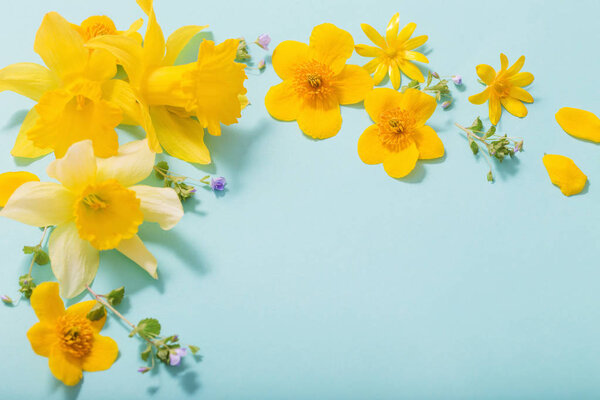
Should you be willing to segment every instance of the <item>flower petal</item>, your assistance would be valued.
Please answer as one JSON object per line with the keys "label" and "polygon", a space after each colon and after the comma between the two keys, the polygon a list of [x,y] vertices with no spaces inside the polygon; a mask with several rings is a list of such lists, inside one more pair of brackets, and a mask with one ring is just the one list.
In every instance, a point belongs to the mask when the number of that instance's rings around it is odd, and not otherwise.
{"label": "flower petal", "polygon": [[293,84],[291,80],[285,80],[279,84],[271,87],[267,93],[265,100],[265,105],[269,113],[272,117],[282,121],[289,121],[296,120],[300,109],[301,99],[296,94]]}
{"label": "flower petal", "polygon": [[173,65],[181,52],[193,37],[202,30],[208,27],[208,25],[203,26],[191,25],[189,26],[183,26],[172,33],[168,38],[166,44],[166,54],[162,62],[162,65]]}
{"label": "flower petal", "polygon": [[492,95],[489,99],[489,115],[490,121],[493,125],[497,125],[502,113],[502,109],[500,101],[498,97],[494,95]]}
{"label": "flower petal", "polygon": [[347,32],[330,23],[324,23],[315,27],[311,34],[309,44],[309,56],[314,59],[327,65],[333,70],[334,74],[340,73],[347,61],[352,55],[354,51],[354,42],[352,36]]}
{"label": "flower petal", "polygon": [[0,174],[0,207],[4,207],[11,196],[20,186],[27,182],[31,182],[35,181],[39,182],[39,178],[35,175],[26,171],[20,171],[16,172],[8,172]]}
{"label": "flower petal", "polygon": [[64,304],[59,295],[59,285],[55,282],[43,282],[35,288],[31,297],[31,305],[41,323],[45,323],[52,324],[65,313],[65,309]]}
{"label": "flower petal", "polygon": [[280,78],[283,79],[293,78],[298,65],[308,60],[309,47],[307,44],[296,41],[287,40],[281,43],[277,46],[273,52],[272,59],[272,64],[275,71]]}
{"label": "flower petal", "polygon": [[476,72],[479,77],[486,85],[490,85],[496,77],[496,73],[494,69],[490,66],[485,64],[481,64],[476,67]]}
{"label": "flower petal", "polygon": [[415,126],[423,126],[433,114],[437,106],[435,98],[417,89],[412,88],[406,90],[403,94],[400,108],[401,108],[410,112],[415,120]]}
{"label": "flower petal", "polygon": [[524,89],[521,88],[516,86],[514,86],[510,88],[509,95],[510,96],[517,99],[518,100],[529,103],[533,103],[534,100],[531,94]]}
{"label": "flower petal", "polygon": [[105,50],[97,50],[91,52],[89,57],[84,76],[89,79],[99,81],[111,80],[117,73],[117,64],[115,56]]}
{"label": "flower petal", "polygon": [[487,88],[485,90],[477,94],[471,96],[467,99],[473,104],[480,105],[484,103],[489,99],[490,95],[490,90],[491,89]]}
{"label": "flower petal", "polygon": [[399,66],[403,73],[413,80],[417,80],[418,82],[422,82],[426,81],[419,67],[412,63],[407,61],[401,60],[399,64]]}
{"label": "flower petal", "polygon": [[386,151],[379,138],[379,127],[375,124],[370,126],[363,132],[359,138],[357,148],[359,157],[364,163],[372,165],[382,163],[385,157]]}
{"label": "flower petal", "polygon": [[[91,310],[98,302],[94,300],[89,300],[76,303],[67,308],[66,314],[78,316],[82,317],[86,317]],[[100,332],[104,325],[106,320],[106,314],[105,316],[95,321],[90,321],[93,329],[96,333]]]}
{"label": "flower petal", "polygon": [[313,103],[306,103],[302,105],[297,121],[300,128],[304,134],[316,139],[325,139],[335,136],[340,130],[342,123],[341,113],[338,104],[331,100],[326,100]]}
{"label": "flower petal", "polygon": [[135,192],[137,197],[141,200],[141,209],[144,215],[144,220],[158,223],[163,230],[170,230],[175,226],[183,216],[184,212],[179,198],[174,190],[170,188],[160,188],[142,185],[129,187],[129,189]]}
{"label": "flower petal", "polygon": [[384,79],[388,72],[388,68],[387,64],[382,62],[377,66],[373,76],[374,80],[374,84],[377,85]]}
{"label": "flower petal", "polygon": [[27,337],[34,352],[39,355],[45,357],[49,357],[52,347],[56,344],[57,340],[56,330],[53,324],[39,322],[32,326],[27,333]]}
{"label": "flower petal", "polygon": [[4,91],[8,90],[30,98],[37,102],[44,92],[57,88],[58,84],[58,80],[55,74],[47,68],[38,64],[32,63],[18,63],[6,67],[0,70],[0,91]]}
{"label": "flower petal", "polygon": [[525,117],[528,113],[527,109],[522,102],[518,100],[511,97],[504,97],[500,99],[502,105],[508,112],[517,117]]}
{"label": "flower petal", "polygon": [[415,131],[413,137],[418,150],[419,150],[419,159],[434,159],[442,157],[445,151],[443,144],[436,132],[429,126],[425,125]]}
{"label": "flower petal", "polygon": [[385,39],[375,30],[372,26],[362,22],[361,27],[363,31],[370,40],[377,46],[381,48],[386,48],[387,46]]}
{"label": "flower petal", "polygon": [[392,17],[386,28],[386,40],[388,44],[393,44],[394,42],[397,38],[399,27],[399,23],[400,19],[399,17],[399,13],[395,13]]}
{"label": "flower petal", "polygon": [[20,186],[10,197],[6,205],[0,212],[0,216],[6,217],[31,226],[42,227],[57,225],[73,218],[73,206],[75,199],[74,195],[65,187],[56,183],[46,182],[27,182]]}
{"label": "flower petal", "polygon": [[418,52],[414,51],[406,51],[405,54],[405,59],[424,63],[429,63],[429,61],[426,56]]}
{"label": "flower petal", "polygon": [[364,102],[365,109],[374,122],[378,122],[380,114],[390,109],[395,108],[400,106],[403,96],[404,95],[390,88],[376,88],[368,93]]}
{"label": "flower petal", "polygon": [[508,78],[508,81],[513,85],[521,87],[526,86],[530,84],[534,81],[534,77],[532,73],[528,72],[520,72]]}
{"label": "flower petal", "polygon": [[49,177],[58,180],[64,186],[76,192],[81,190],[96,180],[97,169],[96,160],[93,147],[91,140],[85,140],[74,144],[70,147],[64,157],[51,162],[48,166],[46,171]]}
{"label": "flower petal", "polygon": [[157,261],[150,251],[145,246],[141,239],[137,235],[132,238],[121,241],[117,248],[117,250],[137,264],[155,279],[158,279],[157,270]]}
{"label": "flower petal", "polygon": [[400,32],[396,40],[396,43],[401,44],[405,42],[410,38],[417,26],[416,23],[411,22],[406,25]]}
{"label": "flower petal", "polygon": [[82,361],[82,369],[85,371],[92,372],[103,371],[109,369],[117,359],[119,351],[117,343],[112,338],[95,334],[93,342],[93,346],[90,352]]}
{"label": "flower petal", "polygon": [[126,187],[136,184],[149,176],[153,170],[155,158],[155,153],[150,150],[147,139],[143,140],[139,140],[127,143],[119,148],[119,153],[115,156],[103,159],[98,158],[96,161],[97,165],[96,181],[101,182],[110,179],[115,179],[122,185]]}
{"label": "flower petal", "polygon": [[600,144],[600,118],[591,112],[579,109],[567,107],[563,107],[555,115],[556,120],[563,130],[569,134],[578,138],[595,142]]}
{"label": "flower petal", "polygon": [[81,364],[81,360],[74,357],[70,356],[63,352],[60,346],[54,346],[51,351],[49,358],[49,366],[51,371],[55,378],[59,380],[68,386],[75,386],[83,377]]}
{"label": "flower petal", "polygon": [[163,33],[158,23],[153,9],[149,14],[149,19],[143,43],[143,58],[145,66],[155,66],[159,65],[165,56],[165,41]]}
{"label": "flower petal", "polygon": [[123,114],[123,119],[120,123],[127,125],[141,125],[142,118],[138,99],[130,84],[124,80],[118,79],[113,79],[103,83],[102,90],[104,99],[120,108]]}
{"label": "flower petal", "polygon": [[76,296],[86,289],[84,287],[92,282],[96,274],[99,264],[99,251],[94,248],[90,243],[81,239],[74,221],[69,223],[58,225],[51,234],[49,241],[49,253],[52,270],[60,285],[61,296],[71,298]]}
{"label": "flower petal", "polygon": [[560,188],[562,193],[566,196],[570,196],[580,193],[584,188],[587,181],[587,177],[570,158],[560,155],[546,154],[543,158],[543,162],[546,168],[552,183],[556,185]]}
{"label": "flower petal", "polygon": [[501,53],[500,55],[501,65],[501,71],[503,71],[507,70],[509,61],[508,60],[507,56],[505,54]]}
{"label": "flower petal", "polygon": [[376,70],[377,66],[381,63],[381,60],[378,58],[374,58],[363,66],[363,68],[369,72],[369,74],[373,74]]}
{"label": "flower petal", "polygon": [[364,57],[377,57],[381,55],[382,54],[382,50],[380,48],[368,45],[363,44],[359,44],[355,46],[356,53]]}
{"label": "flower petal", "polygon": [[357,103],[363,100],[368,92],[373,88],[373,80],[367,71],[363,68],[356,65],[345,65],[340,74],[335,77],[335,83],[336,93],[340,104],[344,105]]}
{"label": "flower petal", "polygon": [[507,71],[507,75],[512,75],[518,73],[522,68],[524,64],[525,60],[525,56],[521,56]]}
{"label": "flower petal", "polygon": [[396,62],[391,62],[393,63],[389,66],[388,73],[389,71],[390,80],[394,89],[397,90],[400,88],[401,82],[401,77],[400,70]]}
{"label": "flower petal", "polygon": [[419,157],[419,152],[415,144],[411,143],[408,147],[397,152],[388,152],[383,162],[384,168],[388,175],[393,178],[402,178],[409,174],[414,168]]}
{"label": "flower petal", "polygon": [[143,69],[142,50],[141,44],[134,38],[121,35],[106,35],[93,38],[86,43],[86,47],[93,49],[103,49],[108,51],[116,57],[125,70],[131,83],[135,85],[141,83]]}
{"label": "flower petal", "polygon": [[428,39],[428,35],[423,35],[412,38],[406,41],[403,46],[405,50],[412,50],[417,48],[421,46],[426,43]]}
{"label": "flower petal", "polygon": [[39,114],[34,106],[26,116],[21,126],[14,146],[11,151],[11,155],[14,157],[33,158],[37,158],[48,154],[52,152],[52,149],[41,149],[35,146],[33,142],[28,137],[28,131],[35,126],[39,118]]}

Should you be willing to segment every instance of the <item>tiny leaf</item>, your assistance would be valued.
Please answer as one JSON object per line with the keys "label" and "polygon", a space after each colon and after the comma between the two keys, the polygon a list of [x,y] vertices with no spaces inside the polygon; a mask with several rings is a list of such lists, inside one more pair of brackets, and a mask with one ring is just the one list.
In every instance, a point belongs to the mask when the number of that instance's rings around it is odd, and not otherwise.
{"label": "tiny leaf", "polygon": [[101,319],[106,316],[106,309],[102,303],[98,302],[96,302],[96,303],[88,313],[86,316],[89,320],[93,321],[97,321]]}
{"label": "tiny leaf", "polygon": [[139,322],[134,332],[138,334],[145,339],[152,339],[160,335],[161,330],[161,326],[158,320],[151,318],[146,318]]}
{"label": "tiny leaf", "polygon": [[196,346],[192,345],[188,345],[188,347],[192,354],[195,355],[200,351],[200,348]]}
{"label": "tiny leaf", "polygon": [[474,155],[477,155],[479,151],[479,147],[475,141],[471,141],[470,143],[470,147]]}
{"label": "tiny leaf", "polygon": [[148,344],[145,350],[141,353],[141,357],[143,361],[147,361],[149,358],[152,352],[152,345]]}
{"label": "tiny leaf", "polygon": [[109,304],[113,306],[118,306],[122,301],[124,297],[125,292],[125,288],[124,287],[120,287],[120,288],[113,290],[108,294],[106,298]]}

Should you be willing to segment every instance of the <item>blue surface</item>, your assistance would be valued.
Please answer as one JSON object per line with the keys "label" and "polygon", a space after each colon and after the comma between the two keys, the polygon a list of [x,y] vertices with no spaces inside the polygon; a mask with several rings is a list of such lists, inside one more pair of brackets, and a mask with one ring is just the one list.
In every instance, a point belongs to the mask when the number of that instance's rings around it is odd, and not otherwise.
{"label": "blue surface", "polygon": [[[137,374],[139,344],[116,319],[110,319],[104,332],[117,340],[122,353],[116,364],[107,372],[86,374],[83,385],[66,389],[51,376],[45,359],[33,354],[24,333],[37,320],[26,302],[15,309],[0,307],[1,330],[0,399],[17,399],[311,399],[590,399],[600,397],[600,306],[598,250],[600,243],[600,192],[594,183],[600,173],[599,146],[568,137],[555,122],[554,113],[564,105],[600,112],[596,73],[600,66],[598,23],[599,1],[506,1],[489,5],[474,1],[225,1],[157,0],[158,18],[166,34],[185,24],[210,24],[216,39],[244,36],[251,41],[262,32],[271,33],[275,44],[287,39],[307,41],[313,26],[327,21],[351,32],[357,43],[369,43],[359,26],[366,21],[381,31],[395,11],[401,12],[401,23],[418,22],[417,34],[429,34],[428,53],[431,68],[444,75],[463,74],[466,91],[454,91],[456,102],[452,111],[437,110],[431,122],[445,144],[447,154],[442,161],[422,163],[406,181],[391,180],[380,166],[364,166],[356,152],[357,138],[371,122],[361,107],[344,107],[342,132],[330,140],[315,142],[301,135],[296,123],[278,123],[269,117],[262,102],[268,87],[279,82],[270,64],[263,75],[250,75],[247,85],[251,103],[239,125],[225,129],[223,137],[207,139],[216,165],[203,169],[169,160],[176,171],[200,177],[207,172],[228,177],[230,190],[222,198],[201,190],[196,201],[187,203],[185,219],[170,233],[149,224],[140,232],[159,261],[160,281],[154,282],[140,269],[115,252],[103,253],[94,288],[103,293],[124,283],[129,295],[122,311],[132,320],[155,315],[168,332],[179,333],[183,339],[201,346],[205,361],[197,364],[187,358],[182,367],[144,376]],[[535,73],[529,117],[521,120],[504,113],[498,130],[525,138],[525,151],[515,160],[495,165],[497,183],[486,183],[486,162],[473,157],[464,138],[452,126],[454,122],[467,124],[478,115],[487,116],[487,107],[469,104],[466,96],[480,91],[474,67],[481,62],[499,67],[499,52],[506,52],[511,63],[522,54],[528,56],[524,70]],[[45,11],[56,10],[73,22],[98,13],[113,16],[121,29],[142,15],[133,1],[23,0],[3,4],[0,16],[0,65],[39,59],[32,49],[35,32]],[[15,296],[17,277],[27,269],[29,258],[20,253],[21,246],[39,241],[39,230],[2,219],[0,291]],[[18,166],[9,154],[25,111],[33,102],[12,93],[2,93],[0,103],[0,171],[26,169],[43,175],[50,158]],[[583,194],[567,199],[549,181],[541,160],[544,152],[570,155],[591,180]],[[35,277],[49,277],[46,267],[36,267]],[[265,53],[253,48],[257,61]],[[366,62],[355,54],[354,63]]]}

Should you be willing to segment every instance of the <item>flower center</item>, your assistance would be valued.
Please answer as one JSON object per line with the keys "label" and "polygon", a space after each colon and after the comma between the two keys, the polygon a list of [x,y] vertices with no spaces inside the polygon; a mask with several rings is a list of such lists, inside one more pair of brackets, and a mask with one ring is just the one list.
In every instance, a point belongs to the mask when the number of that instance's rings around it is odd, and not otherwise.
{"label": "flower center", "polygon": [[91,351],[93,343],[93,332],[91,323],[87,318],[76,315],[65,314],[57,320],[56,330],[61,348],[76,358],[81,358],[87,355]]}
{"label": "flower center", "polygon": [[92,193],[82,198],[82,203],[88,207],[94,210],[99,210],[104,209],[109,205],[101,199],[97,194],[93,193]]}
{"label": "flower center", "polygon": [[116,27],[111,19],[105,16],[92,16],[82,22],[81,26],[80,33],[83,37],[85,41],[87,41],[98,36],[107,35],[113,35],[117,33]]}
{"label": "flower center", "polygon": [[492,83],[492,88],[495,93],[498,97],[505,97],[509,96],[510,90],[512,85],[501,75],[503,74],[498,74],[498,75]]}
{"label": "flower center", "polygon": [[320,87],[322,83],[321,78],[319,75],[313,74],[309,74],[307,77],[308,82],[311,87],[315,88],[315,89]]}
{"label": "flower center", "polygon": [[412,141],[413,130],[415,121],[412,115],[408,111],[398,108],[385,111],[380,115],[378,124],[379,130],[379,138],[384,146],[393,151],[397,151],[406,148]]}
{"label": "flower center", "polygon": [[315,60],[310,60],[298,66],[296,69],[294,77],[294,86],[297,94],[304,99],[311,99],[324,98],[333,92],[332,81],[334,75],[330,67]]}

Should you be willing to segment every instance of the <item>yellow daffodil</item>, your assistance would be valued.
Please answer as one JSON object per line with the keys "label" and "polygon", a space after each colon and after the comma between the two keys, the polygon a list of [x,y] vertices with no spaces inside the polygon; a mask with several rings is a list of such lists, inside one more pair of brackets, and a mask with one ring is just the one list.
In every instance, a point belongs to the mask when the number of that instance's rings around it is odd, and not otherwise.
{"label": "yellow daffodil", "polygon": [[91,51],[84,46],[84,39],[72,25],[56,12],[46,14],[36,36],[34,48],[44,61],[47,67],[32,63],[21,63],[12,65],[0,70],[0,91],[10,90],[28,97],[37,102],[25,118],[11,154],[17,157],[35,158],[54,151],[58,158],[62,157],[72,144],[87,139],[92,141],[96,156],[107,157],[118,153],[118,140],[115,128],[123,119],[120,104],[129,91],[127,83],[123,81],[111,80],[116,74],[116,58],[106,51]]}
{"label": "yellow daffodil", "polygon": [[39,320],[27,333],[33,351],[40,356],[47,357],[50,370],[56,379],[69,386],[76,385],[83,377],[82,371],[95,372],[109,369],[116,360],[119,352],[116,342],[112,339],[99,334],[105,323],[106,316],[96,321],[89,320],[86,316],[96,302],[92,300],[75,304],[65,310],[64,304],[59,295],[59,284],[52,282],[44,282],[35,289],[31,297],[31,305]]}
{"label": "yellow daffodil", "polygon": [[87,43],[90,48],[107,50],[118,58],[128,75],[138,105],[136,110],[131,110],[130,114],[137,114],[137,121],[145,129],[151,148],[158,153],[164,148],[170,155],[189,162],[207,164],[211,162],[210,154],[204,142],[204,127],[213,135],[221,135],[221,124],[228,125],[235,124],[240,116],[246,90],[243,85],[246,75],[244,71],[245,65],[235,62],[238,40],[228,40],[218,45],[211,41],[206,40],[201,43],[197,62],[181,65],[174,65],[177,57],[186,44],[205,26],[186,26],[177,30],[165,41],[162,31],[156,20],[152,0],[138,0],[138,4],[150,18],[143,45],[134,39],[121,36],[101,36]]}
{"label": "yellow daffodil", "polygon": [[118,31],[114,22],[108,16],[91,16],[83,21],[80,25],[72,24],[73,26],[86,42],[96,37],[106,35],[121,35],[133,38],[141,42],[143,37],[137,32],[143,25],[143,20],[139,19],[132,24],[126,31]]}
{"label": "yellow daffodil", "polygon": [[341,128],[342,120],[339,106],[361,102],[374,84],[367,71],[358,66],[345,64],[353,53],[354,43],[350,34],[332,24],[326,23],[315,27],[311,33],[309,45],[295,41],[285,41],[279,44],[273,53],[272,61],[275,72],[284,82],[270,88],[265,99],[266,108],[274,118],[284,121],[297,120],[300,128],[306,135],[316,139],[325,139],[336,135]]}
{"label": "yellow daffodil", "polygon": [[521,56],[509,69],[509,62],[506,55],[500,54],[501,68],[498,73],[490,66],[485,64],[477,65],[476,70],[480,80],[488,86],[483,92],[469,97],[471,103],[479,105],[489,101],[489,117],[492,124],[496,125],[500,119],[503,107],[510,113],[518,117],[524,117],[529,113],[523,102],[529,103],[533,103],[534,99],[523,87],[532,83],[534,79],[533,73],[525,72],[520,72],[525,62],[525,57]]}
{"label": "yellow daffodil", "polygon": [[26,182],[39,181],[39,178],[35,175],[31,173],[24,171],[20,171],[18,172],[8,172],[0,174],[0,207],[4,207],[8,200],[15,190]]}
{"label": "yellow daffodil", "polygon": [[356,45],[356,51],[360,56],[375,58],[363,66],[370,74],[374,74],[374,81],[377,86],[388,73],[394,89],[399,90],[401,83],[401,71],[411,79],[424,82],[424,77],[418,66],[413,63],[413,61],[425,63],[429,62],[426,56],[414,50],[426,43],[428,36],[424,35],[410,38],[416,28],[416,23],[408,23],[399,33],[399,14],[397,13],[391,18],[386,30],[385,38],[381,35],[371,26],[365,23],[361,24],[361,28],[367,36],[376,46],[362,44]]}
{"label": "yellow daffodil", "polygon": [[570,196],[580,193],[584,188],[587,181],[587,177],[577,166],[572,159],[562,155],[546,154],[543,158],[543,162],[546,168],[552,183],[560,188],[562,193],[566,196]]}
{"label": "yellow daffodil", "polygon": [[91,140],[86,140],[72,145],[64,157],[54,161],[47,167],[47,175],[61,183],[41,182],[29,182],[22,185],[11,195],[0,215],[30,225],[39,227],[56,226],[49,237],[49,253],[52,269],[61,286],[61,294],[68,298],[78,295],[95,277],[99,264],[99,250],[116,249],[138,264],[153,277],[157,278],[157,262],[137,235],[138,229],[144,220],[158,223],[165,230],[173,228],[183,215],[182,204],[172,188],[159,188],[136,184],[146,178],[153,170],[155,155],[149,148],[146,140],[128,143],[119,149],[118,155],[108,158],[95,158]]}
{"label": "yellow daffodil", "polygon": [[596,143],[600,143],[600,118],[591,112],[579,109],[567,107],[563,107],[555,115],[556,120],[563,130],[569,134],[578,138],[591,141]]}
{"label": "yellow daffodil", "polygon": [[430,126],[425,125],[427,121],[435,111],[437,104],[434,98],[416,89],[409,89],[402,93],[386,88],[377,88],[370,92],[365,99],[365,109],[375,124],[367,128],[360,137],[358,143],[358,155],[365,164],[378,164],[383,163],[384,168],[388,175],[394,178],[402,178],[409,174],[414,168],[418,159],[434,159],[444,156],[444,146],[437,134]]}

